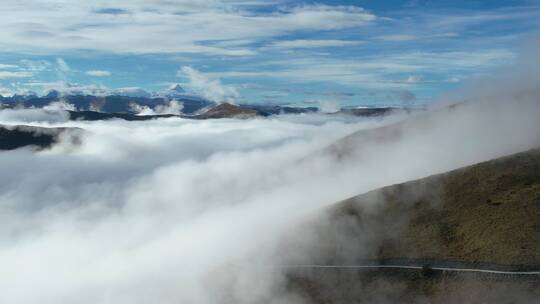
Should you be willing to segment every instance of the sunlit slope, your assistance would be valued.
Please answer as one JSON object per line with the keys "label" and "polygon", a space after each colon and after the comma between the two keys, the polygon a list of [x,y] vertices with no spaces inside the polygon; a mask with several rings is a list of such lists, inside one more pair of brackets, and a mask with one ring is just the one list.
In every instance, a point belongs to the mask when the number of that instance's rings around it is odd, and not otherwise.
{"label": "sunlit slope", "polygon": [[[391,186],[352,198],[340,203],[332,209],[332,221],[336,223],[355,223],[347,226],[348,241],[354,241],[355,233],[362,244],[361,258],[424,258],[514,265],[527,264],[540,264],[540,149],[535,149],[422,179]],[[334,246],[343,246],[334,241]]]}

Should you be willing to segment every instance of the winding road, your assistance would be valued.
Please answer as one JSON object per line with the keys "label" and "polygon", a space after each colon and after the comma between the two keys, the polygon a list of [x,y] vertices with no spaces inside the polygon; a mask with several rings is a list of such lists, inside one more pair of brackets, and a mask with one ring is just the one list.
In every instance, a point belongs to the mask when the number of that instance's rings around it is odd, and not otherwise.
{"label": "winding road", "polygon": [[[293,265],[285,267],[290,268],[318,269],[379,269],[383,268],[398,269],[407,269],[422,270],[425,266],[397,265]],[[463,272],[489,273],[492,274],[519,275],[540,275],[540,271],[511,271],[497,270],[474,268],[459,268],[445,267],[429,266],[429,269],[434,270],[440,271]]]}

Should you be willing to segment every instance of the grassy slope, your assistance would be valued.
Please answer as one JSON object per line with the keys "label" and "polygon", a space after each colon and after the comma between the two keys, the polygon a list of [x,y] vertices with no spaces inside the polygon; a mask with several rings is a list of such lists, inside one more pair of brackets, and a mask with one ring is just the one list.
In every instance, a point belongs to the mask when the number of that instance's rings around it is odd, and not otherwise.
{"label": "grassy slope", "polygon": [[388,187],[344,201],[336,208],[337,219],[344,217],[353,217],[360,223],[359,228],[387,225],[394,228],[380,231],[381,239],[371,257],[382,258],[407,257],[414,258],[431,258],[503,264],[540,264],[540,149],[526,152],[415,181]]}
{"label": "grassy slope", "polygon": [[[321,241],[313,251],[323,252],[318,262],[325,263],[351,263],[354,259],[401,258],[429,258],[513,265],[526,264],[540,264],[540,149],[517,154],[415,181],[391,186],[351,198],[338,204],[331,209],[329,221],[321,224],[319,234]],[[302,296],[307,303],[533,303],[540,300],[540,278],[459,273],[426,273],[415,270],[390,270],[305,269],[289,272],[289,289]]]}

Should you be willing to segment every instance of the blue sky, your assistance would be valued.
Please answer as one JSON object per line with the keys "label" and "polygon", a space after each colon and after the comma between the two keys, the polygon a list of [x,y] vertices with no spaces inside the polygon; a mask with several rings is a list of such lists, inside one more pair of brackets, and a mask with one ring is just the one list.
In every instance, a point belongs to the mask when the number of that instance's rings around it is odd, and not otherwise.
{"label": "blue sky", "polygon": [[512,63],[523,40],[529,34],[537,31],[540,23],[540,1],[524,0],[459,1],[363,0],[289,1],[243,0],[113,1],[45,0],[27,1],[4,0],[0,12],[0,94],[7,95],[31,90],[40,93],[50,89],[77,90],[93,93],[102,93],[120,88],[139,87],[149,91],[161,91],[178,82],[189,91],[217,100],[235,100],[239,102],[308,105],[316,105],[322,102],[336,102],[344,106],[420,104],[430,102],[439,96],[499,67]]}

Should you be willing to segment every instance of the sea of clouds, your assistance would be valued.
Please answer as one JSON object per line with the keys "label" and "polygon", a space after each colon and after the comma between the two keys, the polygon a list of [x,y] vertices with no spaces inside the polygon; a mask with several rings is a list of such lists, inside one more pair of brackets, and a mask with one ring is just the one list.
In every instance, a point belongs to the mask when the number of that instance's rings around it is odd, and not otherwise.
{"label": "sea of clouds", "polygon": [[[267,266],[282,263],[275,253],[277,242],[295,220],[312,210],[356,192],[354,181],[334,170],[335,164],[323,158],[300,162],[307,155],[358,129],[374,127],[400,118],[386,120],[345,118],[329,119],[323,115],[244,120],[192,120],[173,118],[139,122],[116,120],[101,122],[67,122],[61,108],[56,113],[51,108],[10,110],[0,116],[4,124],[75,127],[85,129],[81,144],[61,143],[50,150],[34,153],[29,148],[0,153],[0,257],[2,302],[19,303],[56,303],[60,302],[93,303],[213,303],[228,299],[240,302],[252,302],[273,294],[274,283],[280,280]],[[348,186],[334,187],[342,179]]]}

